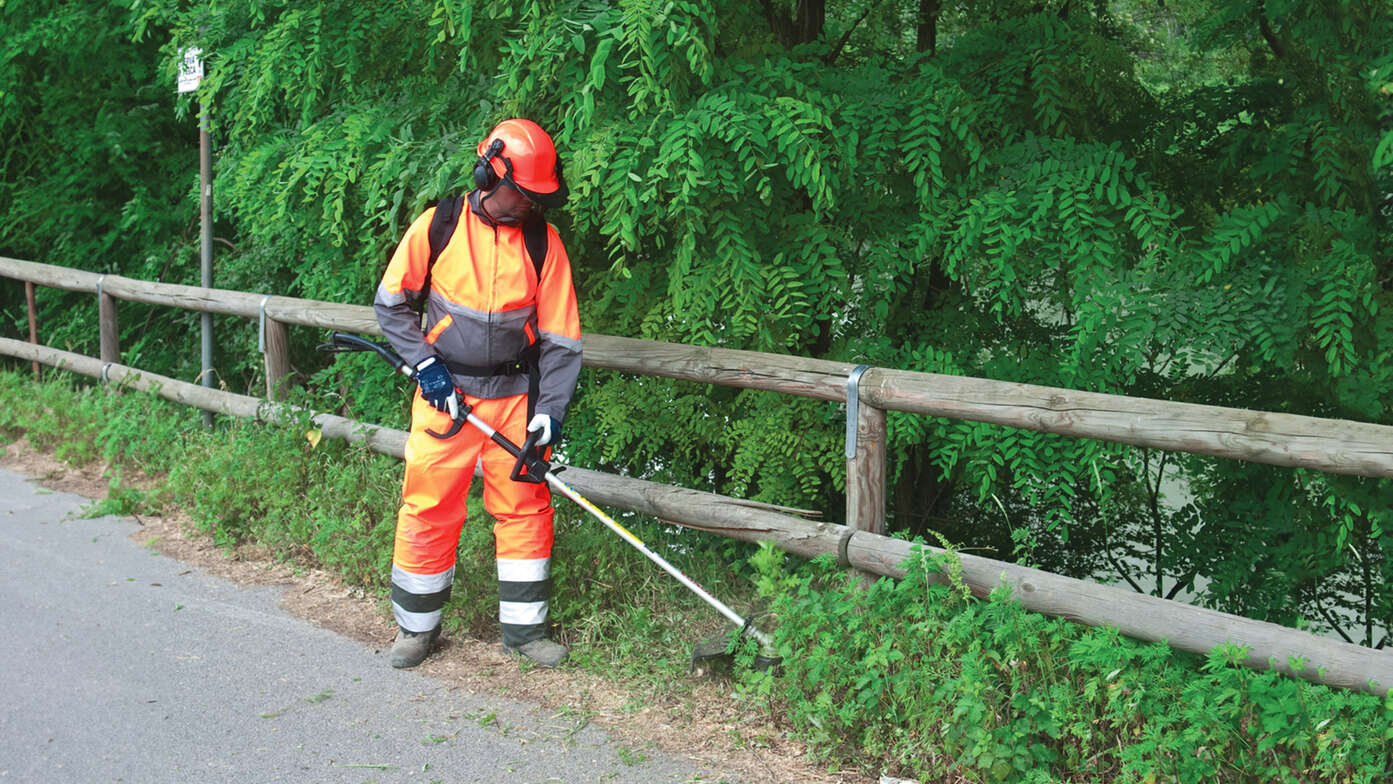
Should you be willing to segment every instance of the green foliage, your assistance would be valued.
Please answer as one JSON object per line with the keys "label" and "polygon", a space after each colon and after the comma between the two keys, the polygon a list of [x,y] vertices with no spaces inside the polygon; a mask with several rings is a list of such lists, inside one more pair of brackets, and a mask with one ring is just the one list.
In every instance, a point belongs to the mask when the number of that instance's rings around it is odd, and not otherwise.
{"label": "green foliage", "polygon": [[[0,133],[16,141],[0,153],[0,254],[181,283],[194,282],[194,125],[205,106],[215,153],[219,286],[365,304],[404,225],[438,196],[467,188],[477,140],[501,117],[524,113],[554,132],[574,196],[553,215],[573,260],[586,331],[1192,402],[1392,423],[1382,392],[1393,385],[1393,324],[1388,309],[1393,206],[1393,18],[1375,3],[1226,0],[1169,2],[839,3],[812,18],[809,4],[770,3],[764,15],[729,0],[528,1],[422,0],[348,7],[315,0],[133,3],[10,3],[1,8]],[[1380,644],[1393,624],[1385,482],[1337,480],[968,423],[890,416],[890,517],[899,534],[931,531],[1048,568]],[[842,509],[841,409],[805,400],[588,370],[566,422],[566,458],[593,467],[797,507]],[[401,382],[357,359],[330,363],[310,349],[322,336],[293,330],[295,364],[321,406],[389,425],[405,422]],[[144,367],[192,379],[197,317],[122,304],[123,348]],[[40,292],[41,339],[93,353],[92,299],[49,290]],[[238,391],[262,388],[253,329],[220,319],[220,380]],[[203,47],[209,76],[196,96],[172,95],[177,48]],[[8,330],[19,333],[23,307],[13,286],[0,295]]]}
{"label": "green foliage", "polygon": [[1270,672],[1246,668],[1247,651],[1223,646],[1204,658],[1175,652],[1163,643],[1144,644],[1121,637],[1114,628],[1092,629],[1025,611],[1002,588],[987,600],[971,599],[955,574],[956,557],[951,549],[935,556],[919,548],[905,565],[906,577],[863,586],[860,575],[837,570],[830,558],[817,558],[807,570],[786,571],[782,558],[759,558],[759,583],[780,623],[773,633],[784,660],[781,678],[751,673],[742,683],[744,694],[786,717],[821,757],[838,765],[884,770],[926,781],[949,779],[980,782],[1230,782],[1383,781],[1389,773],[1393,700],[1318,686]]}
{"label": "green foliage", "polygon": [[[86,269],[188,283],[196,282],[196,202],[184,198],[197,181],[197,127],[174,122],[174,84],[161,85],[156,75],[157,48],[151,43],[133,43],[129,10],[124,3],[11,2],[0,5],[0,135],[5,141],[0,163],[0,255]],[[53,345],[71,344],[95,354],[94,305],[89,299],[49,290],[40,297],[45,338]],[[8,285],[0,296],[0,307],[12,317],[23,304],[22,290]]]}
{"label": "green foliage", "polygon": [[151,503],[146,492],[123,484],[119,468],[110,477],[108,492],[107,496],[89,505],[83,512],[83,518],[95,518],[109,515],[122,516],[133,516],[147,513],[155,508]]}

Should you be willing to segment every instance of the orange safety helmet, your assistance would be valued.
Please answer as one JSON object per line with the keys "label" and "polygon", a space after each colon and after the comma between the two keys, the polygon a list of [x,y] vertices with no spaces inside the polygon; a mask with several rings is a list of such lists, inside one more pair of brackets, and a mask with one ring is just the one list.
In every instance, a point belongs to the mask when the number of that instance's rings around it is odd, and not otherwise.
{"label": "orange safety helmet", "polygon": [[479,158],[474,167],[475,184],[482,190],[492,190],[500,182],[507,182],[530,199],[544,207],[555,208],[562,206],[569,194],[562,175],[562,167],[552,139],[541,127],[531,120],[515,118],[500,122],[477,147]]}

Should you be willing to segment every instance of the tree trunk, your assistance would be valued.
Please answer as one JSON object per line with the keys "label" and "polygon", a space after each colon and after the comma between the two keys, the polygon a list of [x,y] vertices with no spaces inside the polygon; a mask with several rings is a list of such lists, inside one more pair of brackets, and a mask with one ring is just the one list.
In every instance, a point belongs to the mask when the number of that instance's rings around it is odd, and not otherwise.
{"label": "tree trunk", "polygon": [[796,7],[795,31],[797,35],[796,43],[806,43],[814,41],[821,37],[824,29],[826,13],[825,8],[825,0],[799,0]]}
{"label": "tree trunk", "polygon": [[891,497],[890,515],[893,520],[890,530],[897,533],[906,533],[912,536],[928,536],[929,530],[941,530],[942,524],[934,524],[934,519],[942,519],[947,522],[943,506],[951,496],[951,483],[942,479],[938,468],[931,460],[930,445],[918,445],[888,459],[904,461],[898,479],[889,491]]}
{"label": "tree trunk", "polygon": [[928,51],[932,54],[936,54],[936,43],[938,20],[941,13],[941,0],[919,0],[919,17],[916,40],[916,51],[921,52]]}
{"label": "tree trunk", "polygon": [[798,0],[794,8],[794,18],[791,19],[775,6],[774,0],[764,0],[763,9],[771,32],[777,41],[787,48],[817,40],[822,34],[825,23],[825,0]]}

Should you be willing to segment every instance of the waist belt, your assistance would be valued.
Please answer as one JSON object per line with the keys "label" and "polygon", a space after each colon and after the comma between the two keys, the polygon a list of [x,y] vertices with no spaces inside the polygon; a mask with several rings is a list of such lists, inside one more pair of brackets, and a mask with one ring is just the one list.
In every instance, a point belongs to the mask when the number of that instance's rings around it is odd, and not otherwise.
{"label": "waist belt", "polygon": [[540,375],[539,359],[540,355],[540,346],[535,343],[522,350],[517,359],[491,366],[476,366],[445,360],[446,366],[451,373],[462,376],[481,377],[507,376],[527,374],[529,378],[527,398],[527,419],[529,423],[535,413],[536,403],[539,395]]}
{"label": "waist belt", "polygon": [[523,350],[516,359],[494,365],[487,365],[483,366],[460,363],[446,359],[445,363],[450,372],[457,375],[476,377],[485,377],[519,375],[532,372],[536,369],[540,351],[536,343]]}
{"label": "waist belt", "polygon": [[529,372],[530,368],[529,364],[522,360],[515,360],[491,366],[483,366],[469,365],[446,360],[445,364],[451,373],[456,375],[476,377],[485,377],[519,375]]}

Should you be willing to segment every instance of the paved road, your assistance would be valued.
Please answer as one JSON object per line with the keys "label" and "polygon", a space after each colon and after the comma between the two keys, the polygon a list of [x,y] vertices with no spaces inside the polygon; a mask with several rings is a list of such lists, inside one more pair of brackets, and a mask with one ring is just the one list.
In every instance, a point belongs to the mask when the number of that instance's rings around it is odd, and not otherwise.
{"label": "paved road", "polygon": [[390,669],[384,654],[288,615],[277,606],[281,588],[240,587],[138,546],[129,536],[139,525],[123,518],[79,519],[86,498],[44,490],[11,471],[0,472],[0,782],[353,782],[718,782],[726,779],[689,761],[626,748],[576,720],[500,698],[471,695],[419,674]]}

